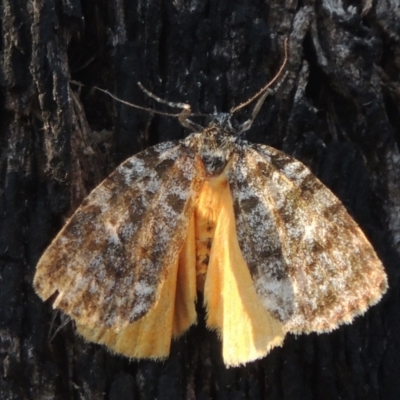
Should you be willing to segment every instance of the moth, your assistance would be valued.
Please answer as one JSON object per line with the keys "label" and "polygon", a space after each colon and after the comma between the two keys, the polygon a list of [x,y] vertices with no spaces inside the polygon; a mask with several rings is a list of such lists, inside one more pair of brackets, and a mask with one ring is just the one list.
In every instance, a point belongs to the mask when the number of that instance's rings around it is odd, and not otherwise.
{"label": "moth", "polygon": [[[250,143],[242,139],[242,133],[250,127],[270,89],[268,84],[249,101],[237,107],[228,114],[217,114],[206,128],[199,127],[188,118],[191,114],[189,106],[181,104],[180,122],[196,131],[184,139],[158,144],[126,160],[90,193],[40,258],[34,279],[35,291],[44,300],[54,298],[53,306],[68,314],[75,322],[78,332],[87,340],[105,345],[112,351],[131,358],[165,359],[169,355],[171,340],[184,334],[197,320],[195,305],[198,291],[203,293],[207,326],[220,334],[224,362],[228,367],[240,365],[263,357],[274,347],[281,346],[287,333],[328,332],[353,319],[379,300],[387,288],[387,280],[382,264],[364,234],[337,198],[301,162],[269,146]],[[235,130],[231,122],[232,113],[258,98],[250,119]]]}

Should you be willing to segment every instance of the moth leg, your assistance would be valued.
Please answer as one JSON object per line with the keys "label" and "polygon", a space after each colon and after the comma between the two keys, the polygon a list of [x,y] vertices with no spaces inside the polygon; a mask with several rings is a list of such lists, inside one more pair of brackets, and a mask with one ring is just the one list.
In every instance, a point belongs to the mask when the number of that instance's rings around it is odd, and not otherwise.
{"label": "moth leg", "polygon": [[182,111],[178,115],[178,119],[181,125],[195,132],[200,132],[205,128],[198,124],[197,124],[189,119],[188,117],[194,115],[191,110],[191,108],[189,104],[178,102],[172,102],[162,99],[151,92],[142,85],[141,82],[138,82],[138,85],[145,94],[151,98],[162,104],[168,105],[169,107],[176,108],[180,108]]}

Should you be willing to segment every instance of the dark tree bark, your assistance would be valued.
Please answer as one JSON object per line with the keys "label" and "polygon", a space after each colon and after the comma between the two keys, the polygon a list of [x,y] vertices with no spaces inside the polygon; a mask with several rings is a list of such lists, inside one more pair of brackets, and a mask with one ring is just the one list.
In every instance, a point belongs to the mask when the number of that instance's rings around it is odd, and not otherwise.
{"label": "dark tree bark", "polygon": [[[400,128],[400,9],[396,0],[344,2],[323,0],[295,1],[163,1],[1,0],[1,98],[0,309],[0,399],[271,399],[328,399],[399,400],[400,324],[399,268],[400,240],[400,155],[398,151]],[[188,102],[196,112],[226,111],[250,97],[275,74],[282,60],[284,38],[289,38],[290,54],[287,77],[275,96],[267,100],[247,138],[282,150],[304,162],[339,197],[367,235],[385,265],[391,288],[382,301],[352,323],[326,335],[287,336],[283,347],[274,349],[266,358],[239,368],[226,369],[222,363],[220,343],[215,333],[206,331],[201,306],[198,325],[172,346],[170,358],[166,362],[132,361],[111,354],[99,345],[85,343],[74,331],[74,325],[37,297],[31,285],[38,258],[83,197],[125,158],[155,143],[184,137],[187,133],[175,120],[151,115],[113,101],[92,87],[104,87],[126,101],[158,108],[137,88],[137,80],[164,99]]]}

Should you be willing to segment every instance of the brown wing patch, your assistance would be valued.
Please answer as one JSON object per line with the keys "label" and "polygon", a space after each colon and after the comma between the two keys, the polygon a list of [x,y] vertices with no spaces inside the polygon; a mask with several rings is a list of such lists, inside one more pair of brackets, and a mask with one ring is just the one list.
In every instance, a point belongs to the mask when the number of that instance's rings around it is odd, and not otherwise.
{"label": "brown wing patch", "polygon": [[89,328],[85,322],[81,323],[77,322],[77,330],[86,340],[105,345],[112,351],[131,358],[140,358],[163,359],[169,356],[172,335],[173,337],[174,313],[175,297],[177,281],[178,260],[170,267],[162,284],[160,290],[159,297],[142,318],[129,324],[118,330],[102,326]]}
{"label": "brown wing patch", "polygon": [[[342,323],[347,323],[380,299],[387,287],[386,277],[381,263],[365,236],[337,198],[300,162],[268,146],[251,145],[232,169],[230,179],[233,189],[239,242],[246,260],[250,268],[257,292],[266,307],[285,324],[285,330],[293,332],[330,331]],[[258,248],[266,251],[253,251]]]}
{"label": "brown wing patch", "polygon": [[110,328],[117,332],[147,313],[158,297],[169,270],[176,265],[180,250],[184,242],[195,198],[203,178],[201,162],[191,150],[181,144],[168,143],[154,147],[127,160],[93,191],[71,218],[40,259],[34,280],[35,290],[45,300],[54,293],[59,292],[53,305],[73,317],[78,324],[91,328],[95,327]]}
{"label": "brown wing patch", "polygon": [[86,340],[105,345],[112,351],[130,358],[141,359],[141,358],[164,359],[168,357],[170,350],[171,340],[183,334],[191,325],[195,323],[197,318],[195,309],[196,293],[195,267],[194,228],[194,222],[192,217],[187,230],[188,234],[179,258],[169,270],[160,290],[159,298],[143,317],[119,330],[115,330],[111,328],[97,327],[92,328],[78,323],[77,330]]}

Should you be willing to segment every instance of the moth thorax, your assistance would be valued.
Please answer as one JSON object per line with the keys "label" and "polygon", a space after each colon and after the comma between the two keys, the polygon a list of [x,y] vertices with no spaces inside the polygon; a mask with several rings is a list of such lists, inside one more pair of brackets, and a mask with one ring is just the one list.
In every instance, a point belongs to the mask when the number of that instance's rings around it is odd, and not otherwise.
{"label": "moth thorax", "polygon": [[204,153],[200,154],[200,156],[204,165],[206,171],[209,176],[216,176],[220,175],[225,168],[229,160],[229,158],[227,158],[225,153],[218,154],[215,152],[211,153]]}
{"label": "moth thorax", "polygon": [[211,176],[216,177],[223,173],[235,149],[234,146],[237,138],[236,134],[229,130],[224,129],[217,125],[211,125],[202,132],[199,145],[198,151],[208,175]]}

